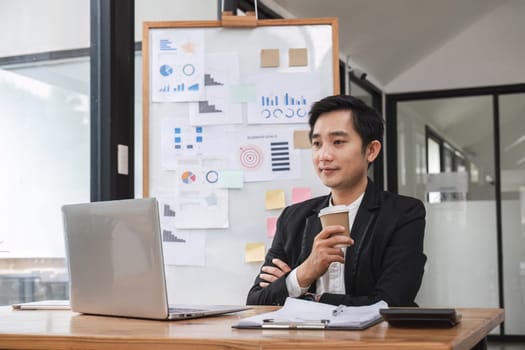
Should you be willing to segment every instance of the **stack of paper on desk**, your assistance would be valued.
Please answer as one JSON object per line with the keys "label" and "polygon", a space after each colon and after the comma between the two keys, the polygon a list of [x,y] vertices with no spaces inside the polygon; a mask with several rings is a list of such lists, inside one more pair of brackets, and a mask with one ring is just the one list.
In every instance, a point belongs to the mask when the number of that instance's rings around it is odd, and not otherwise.
{"label": "stack of paper on desk", "polygon": [[13,303],[12,308],[16,310],[70,310],[70,305],[69,300],[44,300],[42,301],[31,302],[14,304]]}
{"label": "stack of paper on desk", "polygon": [[250,329],[257,328],[278,328],[325,329],[365,329],[381,321],[382,319],[379,310],[383,308],[388,308],[387,302],[381,301],[370,306],[350,307],[343,306],[337,307],[332,305],[308,301],[292,298],[287,298],[283,307],[276,311],[257,315],[240,320],[233,328],[246,328]]}

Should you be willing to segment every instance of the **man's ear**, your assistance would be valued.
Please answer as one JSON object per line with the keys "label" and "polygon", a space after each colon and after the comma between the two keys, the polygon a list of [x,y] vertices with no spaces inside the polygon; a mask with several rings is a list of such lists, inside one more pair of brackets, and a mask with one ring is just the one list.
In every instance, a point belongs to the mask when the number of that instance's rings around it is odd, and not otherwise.
{"label": "man's ear", "polygon": [[373,140],[367,145],[366,154],[367,160],[370,164],[371,163],[375,160],[380,152],[381,148],[381,143],[377,140]]}

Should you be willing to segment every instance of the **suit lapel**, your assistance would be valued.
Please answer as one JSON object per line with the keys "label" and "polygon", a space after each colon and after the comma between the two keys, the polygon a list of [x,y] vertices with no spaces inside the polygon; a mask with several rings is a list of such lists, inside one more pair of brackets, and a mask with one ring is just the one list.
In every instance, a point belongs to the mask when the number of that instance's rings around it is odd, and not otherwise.
{"label": "suit lapel", "polygon": [[299,258],[298,265],[302,263],[310,255],[313,243],[315,237],[321,230],[321,225],[318,216],[319,211],[324,207],[328,206],[329,202],[330,196],[326,196],[326,199],[321,202],[319,206],[313,209],[311,215],[306,218],[305,228],[304,228],[301,248],[301,252]]}
{"label": "suit lapel", "polygon": [[369,179],[364,196],[351,229],[351,236],[355,244],[347,249],[345,261],[345,284],[347,293],[351,293],[350,288],[352,284],[351,282],[355,279],[360,251],[363,243],[372,227],[372,223],[377,215],[377,209],[379,206],[378,192],[372,182]]}

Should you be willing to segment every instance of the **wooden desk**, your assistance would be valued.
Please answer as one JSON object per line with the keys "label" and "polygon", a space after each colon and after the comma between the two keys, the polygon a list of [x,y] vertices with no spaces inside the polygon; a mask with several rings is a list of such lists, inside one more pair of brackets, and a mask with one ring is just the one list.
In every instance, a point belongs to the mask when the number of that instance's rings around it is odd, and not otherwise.
{"label": "wooden desk", "polygon": [[463,320],[458,326],[448,329],[410,329],[392,328],[385,321],[364,331],[284,330],[240,330],[230,328],[241,318],[251,316],[257,313],[272,311],[276,307],[259,307],[227,316],[180,321],[157,321],[82,315],[66,311],[14,311],[9,307],[0,307],[0,349],[102,349],[106,350],[133,349],[284,349],[367,349],[469,349],[474,346],[503,321],[505,312],[501,309],[458,309],[463,315]]}

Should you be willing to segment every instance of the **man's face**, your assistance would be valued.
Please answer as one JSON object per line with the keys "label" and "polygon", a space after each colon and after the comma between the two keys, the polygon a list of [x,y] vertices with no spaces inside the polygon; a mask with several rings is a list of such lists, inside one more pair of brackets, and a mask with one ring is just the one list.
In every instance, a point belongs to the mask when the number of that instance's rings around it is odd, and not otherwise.
{"label": "man's face", "polygon": [[361,138],[354,128],[352,120],[352,112],[347,110],[342,110],[321,114],[313,127],[312,138],[312,158],[314,167],[323,184],[334,190],[340,190],[351,189],[358,184],[366,180],[368,164],[367,157],[367,152],[363,152]]}

